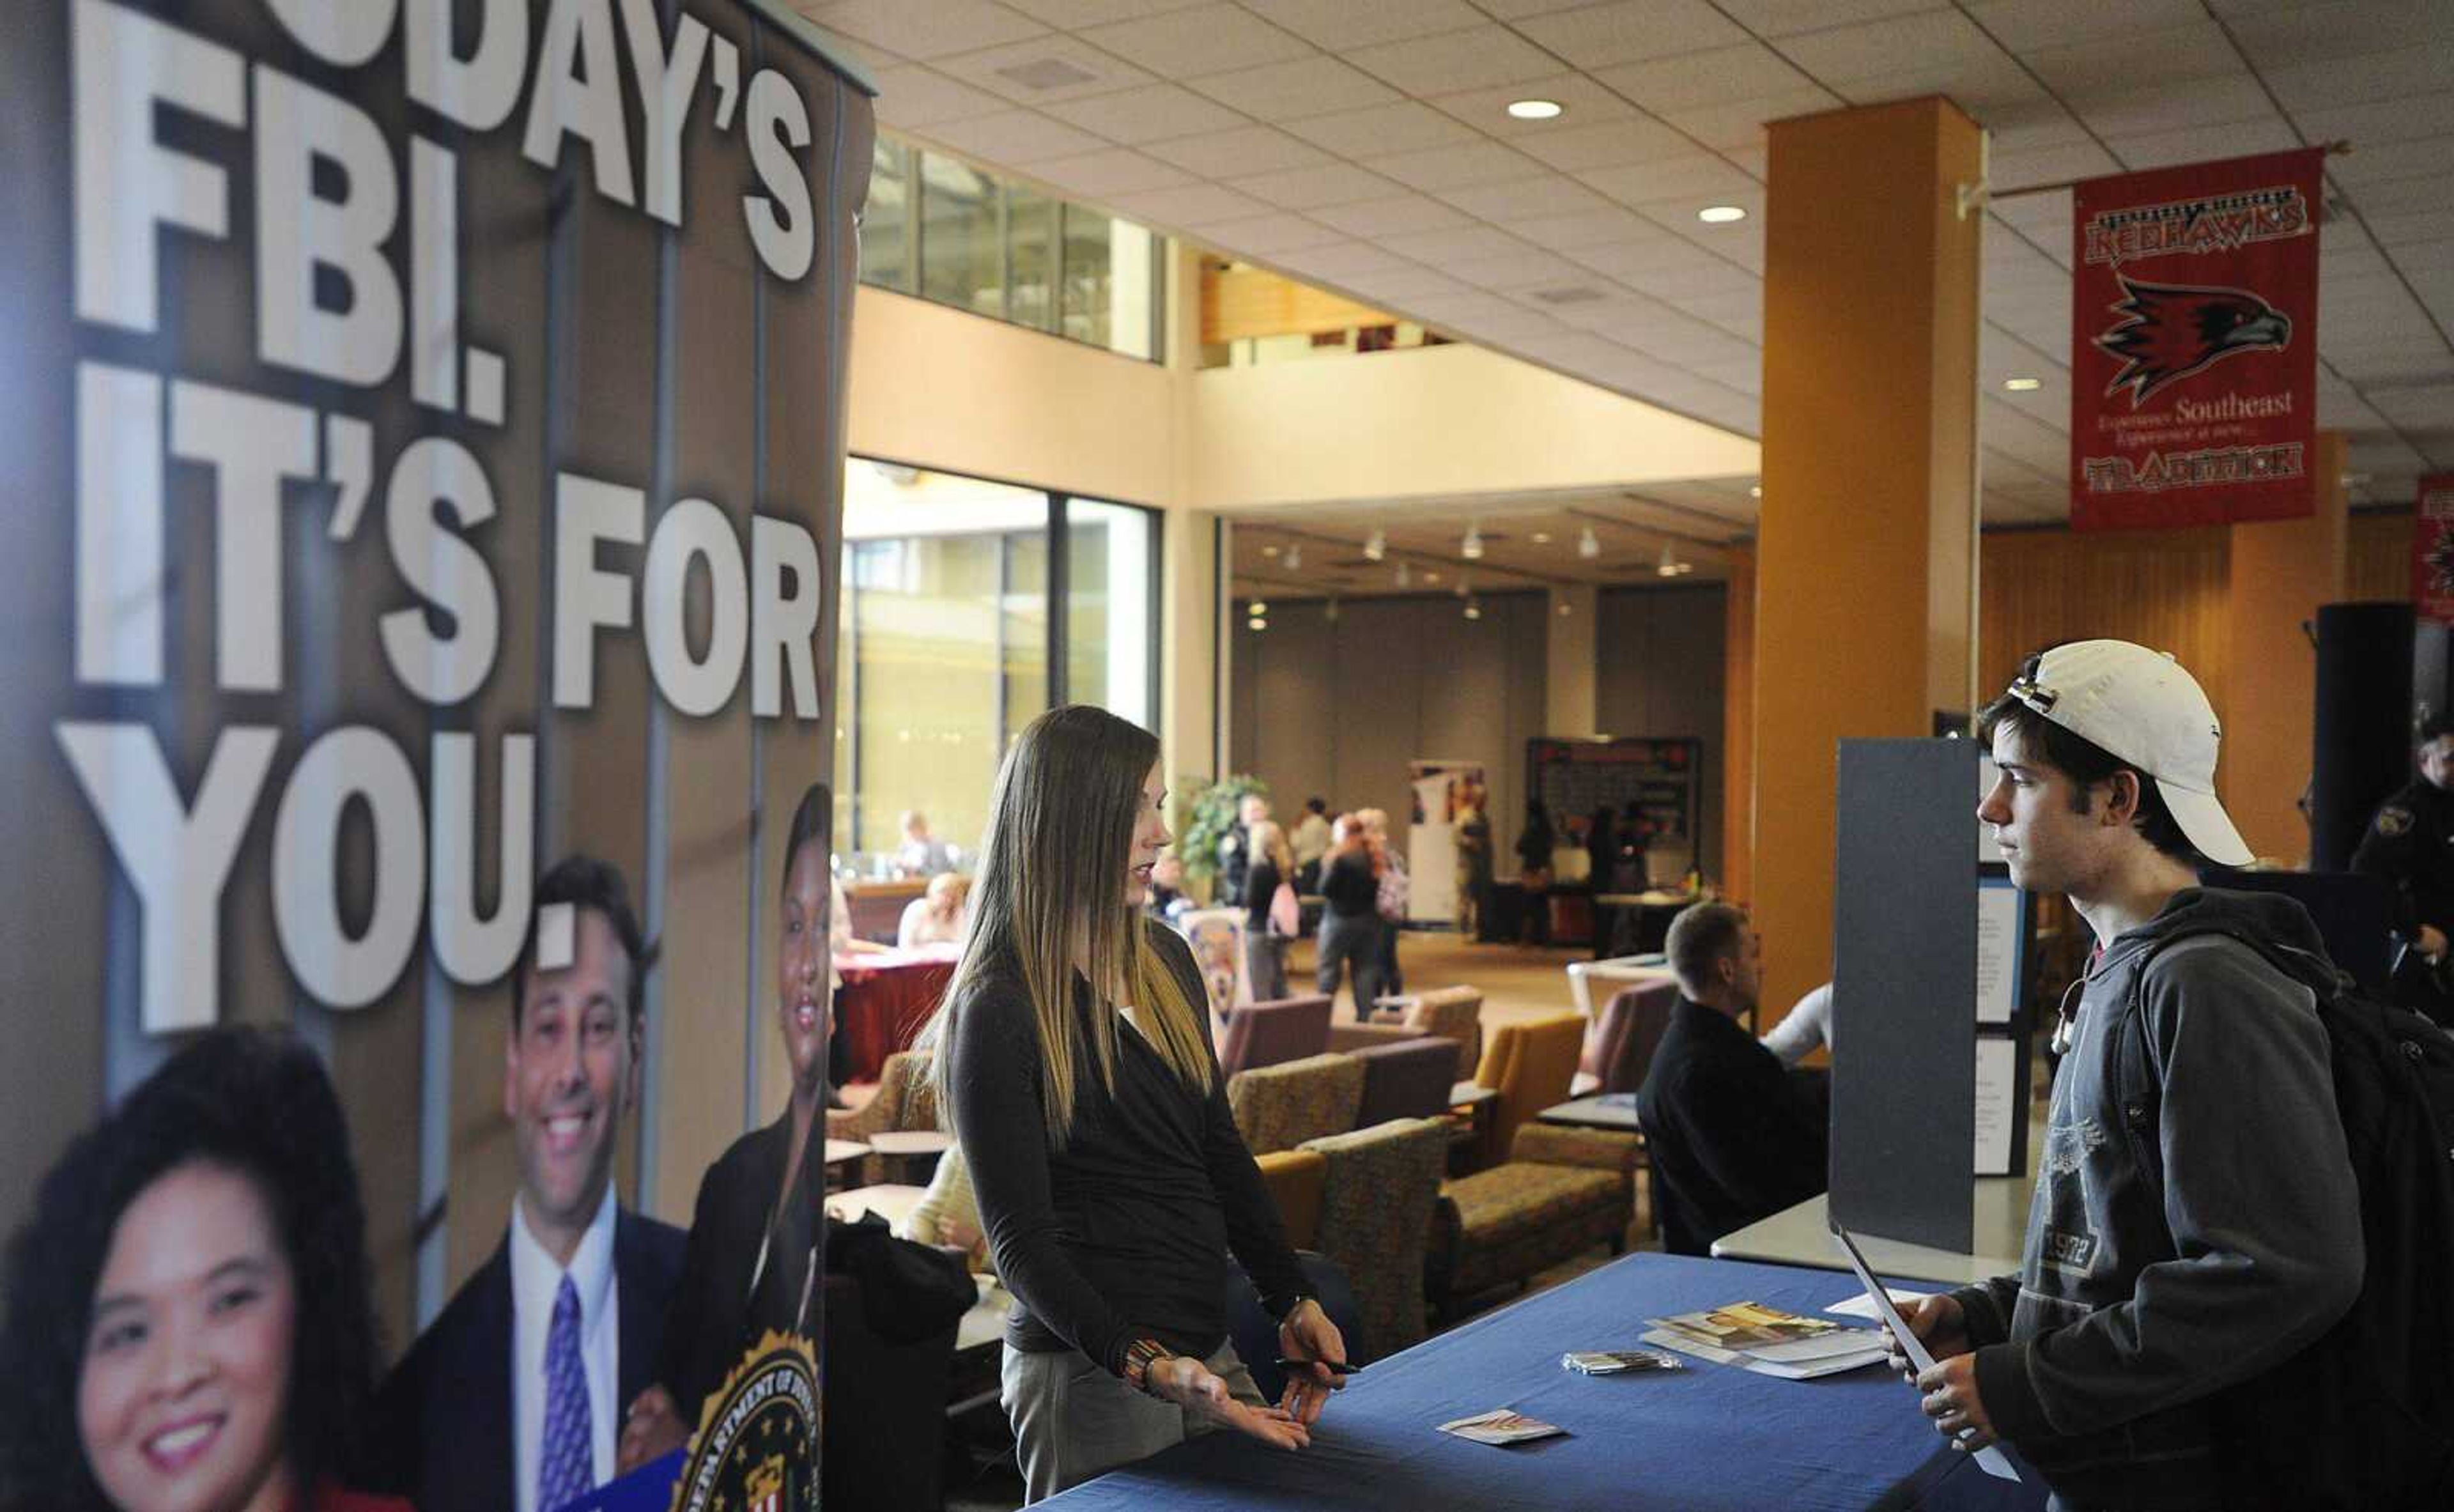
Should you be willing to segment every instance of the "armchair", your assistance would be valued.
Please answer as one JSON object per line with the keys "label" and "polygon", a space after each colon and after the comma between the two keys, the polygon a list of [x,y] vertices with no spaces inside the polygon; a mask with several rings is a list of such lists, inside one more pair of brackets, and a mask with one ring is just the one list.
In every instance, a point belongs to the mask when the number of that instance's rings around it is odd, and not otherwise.
{"label": "armchair", "polygon": [[1238,1073],[1320,1054],[1328,1049],[1331,998],[1321,996],[1307,996],[1237,1006],[1227,1011],[1217,1055],[1222,1072],[1231,1078]]}
{"label": "armchair", "polygon": [[1329,1049],[1352,1052],[1372,1045],[1432,1036],[1444,1037],[1458,1043],[1457,1080],[1470,1078],[1483,1050],[1479,1018],[1483,995],[1475,987],[1456,986],[1424,993],[1404,1009],[1378,1010],[1365,1022],[1332,1025],[1327,1045]]}

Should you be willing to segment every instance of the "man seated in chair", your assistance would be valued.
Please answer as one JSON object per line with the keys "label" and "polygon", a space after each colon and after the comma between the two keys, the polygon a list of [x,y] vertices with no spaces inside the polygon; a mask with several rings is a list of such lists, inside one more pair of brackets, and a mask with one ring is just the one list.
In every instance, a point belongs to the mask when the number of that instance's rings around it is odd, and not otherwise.
{"label": "man seated in chair", "polygon": [[1684,909],[1670,925],[1665,950],[1682,993],[1637,1098],[1639,1121],[1649,1146],[1666,1248],[1673,1253],[1704,1255],[1713,1240],[1772,1215],[1826,1189],[1827,1132],[1820,1113],[1796,1090],[1779,1058],[1755,1039],[1738,1021],[1756,1005],[1761,987],[1761,943],[1742,910],[1708,901]]}

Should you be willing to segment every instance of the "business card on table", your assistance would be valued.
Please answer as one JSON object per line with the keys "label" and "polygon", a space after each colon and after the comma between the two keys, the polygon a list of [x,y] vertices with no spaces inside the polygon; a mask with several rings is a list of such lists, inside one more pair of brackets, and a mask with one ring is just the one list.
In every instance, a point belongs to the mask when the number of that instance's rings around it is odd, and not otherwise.
{"label": "business card on table", "polygon": [[1503,1408],[1440,1424],[1440,1431],[1487,1444],[1503,1445],[1566,1434],[1566,1429]]}

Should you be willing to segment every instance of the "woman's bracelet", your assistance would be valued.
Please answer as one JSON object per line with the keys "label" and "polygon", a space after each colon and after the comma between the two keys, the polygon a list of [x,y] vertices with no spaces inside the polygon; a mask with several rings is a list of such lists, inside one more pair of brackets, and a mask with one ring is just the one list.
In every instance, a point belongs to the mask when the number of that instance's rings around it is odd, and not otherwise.
{"label": "woman's bracelet", "polygon": [[1127,1347],[1122,1363],[1122,1379],[1132,1389],[1156,1396],[1151,1378],[1151,1371],[1157,1363],[1175,1357],[1172,1351],[1148,1336],[1134,1340]]}

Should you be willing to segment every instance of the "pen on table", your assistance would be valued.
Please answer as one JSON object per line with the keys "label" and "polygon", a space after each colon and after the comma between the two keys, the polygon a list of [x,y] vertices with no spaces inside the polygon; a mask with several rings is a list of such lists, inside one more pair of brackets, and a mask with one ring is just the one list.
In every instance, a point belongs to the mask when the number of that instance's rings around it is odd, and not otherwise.
{"label": "pen on table", "polygon": [[1275,1361],[1276,1365],[1282,1369],[1295,1369],[1316,1364],[1321,1365],[1336,1373],[1342,1374],[1352,1374],[1362,1369],[1363,1365],[1342,1361],[1320,1360],[1309,1360],[1281,1357]]}

